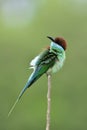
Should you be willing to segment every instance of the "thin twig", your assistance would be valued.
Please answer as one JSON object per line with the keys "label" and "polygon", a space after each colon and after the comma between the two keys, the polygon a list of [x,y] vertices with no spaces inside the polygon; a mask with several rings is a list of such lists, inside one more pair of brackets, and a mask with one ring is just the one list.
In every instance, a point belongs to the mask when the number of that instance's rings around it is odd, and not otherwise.
{"label": "thin twig", "polygon": [[50,116],[51,104],[51,75],[49,74],[47,75],[48,79],[48,86],[47,99],[47,115],[45,116],[47,116],[46,129],[46,130],[50,130]]}

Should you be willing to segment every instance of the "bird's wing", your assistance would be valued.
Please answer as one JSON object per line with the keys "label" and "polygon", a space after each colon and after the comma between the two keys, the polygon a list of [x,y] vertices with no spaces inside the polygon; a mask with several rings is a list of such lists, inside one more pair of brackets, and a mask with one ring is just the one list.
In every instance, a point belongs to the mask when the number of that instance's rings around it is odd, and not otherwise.
{"label": "bird's wing", "polygon": [[42,51],[36,63],[37,66],[42,65],[48,64],[52,62],[53,60],[54,62],[54,60],[57,56],[53,53],[49,51],[51,50],[47,49],[43,51]]}
{"label": "bird's wing", "polygon": [[33,67],[35,67],[33,72],[29,78],[27,83],[25,87],[26,88],[28,88],[38,79],[45,73],[47,73],[50,68],[52,68],[55,63],[57,56],[53,53],[49,51],[51,50],[47,49],[45,50],[41,53],[40,54],[35,63],[35,66]]}
{"label": "bird's wing", "polygon": [[[47,49],[43,51],[38,58],[37,62],[36,63],[36,71],[39,67],[39,69],[38,73],[44,74],[43,73],[47,72],[47,70],[53,66],[57,57],[54,53],[53,53],[49,51],[51,50]],[[43,71],[42,72],[42,70],[43,70]]]}
{"label": "bird's wing", "polygon": [[55,60],[56,55],[55,54],[50,52],[49,48],[48,48],[43,51],[30,62],[30,68],[34,68],[34,69],[38,66],[43,64],[47,64],[50,63],[54,58]]}

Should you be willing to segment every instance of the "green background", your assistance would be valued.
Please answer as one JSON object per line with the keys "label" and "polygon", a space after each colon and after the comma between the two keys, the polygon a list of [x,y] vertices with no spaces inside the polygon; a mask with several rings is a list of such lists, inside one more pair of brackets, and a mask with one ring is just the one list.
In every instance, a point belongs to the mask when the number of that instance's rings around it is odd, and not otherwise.
{"label": "green background", "polygon": [[[65,38],[67,42],[66,60],[63,68],[57,73],[52,75],[52,88],[51,99],[52,97],[51,106],[51,125],[50,130],[87,130],[87,0],[65,0],[67,1],[61,0],[45,0],[39,1],[41,0],[33,1],[33,3],[36,7],[34,13],[30,12],[28,15],[33,15],[33,17],[26,18],[26,23],[22,23],[24,18],[25,20],[26,12],[22,12],[19,16],[21,15],[23,19],[18,21],[20,22],[18,23],[14,21],[18,18],[12,14],[13,18],[9,18],[8,14],[4,15],[2,7],[7,1],[1,2],[0,9],[0,130],[45,130],[46,120],[47,96],[46,98],[47,92],[47,78],[45,74],[34,84],[32,86],[29,90],[27,90],[9,118],[7,118],[8,113],[10,109],[15,101],[18,95],[24,86],[28,78],[32,71],[28,69],[29,67],[29,62],[46,46],[50,45],[50,41],[45,36],[53,36],[51,37],[61,36]],[[12,20],[14,23],[9,24],[6,19]],[[17,11],[18,13],[20,10],[20,6],[19,6]]]}

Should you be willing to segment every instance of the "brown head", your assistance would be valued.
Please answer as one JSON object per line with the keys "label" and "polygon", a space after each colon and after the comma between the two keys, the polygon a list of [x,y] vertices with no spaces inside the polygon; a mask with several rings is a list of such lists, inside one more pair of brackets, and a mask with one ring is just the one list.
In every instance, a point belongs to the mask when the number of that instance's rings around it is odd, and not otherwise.
{"label": "brown head", "polygon": [[51,37],[47,36],[50,40],[61,46],[65,51],[67,47],[67,44],[65,40],[63,40],[65,39],[61,37],[57,37],[54,39]]}

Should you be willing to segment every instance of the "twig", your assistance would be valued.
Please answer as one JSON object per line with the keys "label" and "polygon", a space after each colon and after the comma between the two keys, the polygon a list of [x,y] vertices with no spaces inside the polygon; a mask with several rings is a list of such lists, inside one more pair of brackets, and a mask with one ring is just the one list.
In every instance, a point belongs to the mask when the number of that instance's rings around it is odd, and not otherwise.
{"label": "twig", "polygon": [[48,86],[47,99],[47,113],[46,117],[47,119],[46,126],[46,130],[50,130],[50,117],[51,103],[51,75],[49,74],[47,75],[48,79]]}

